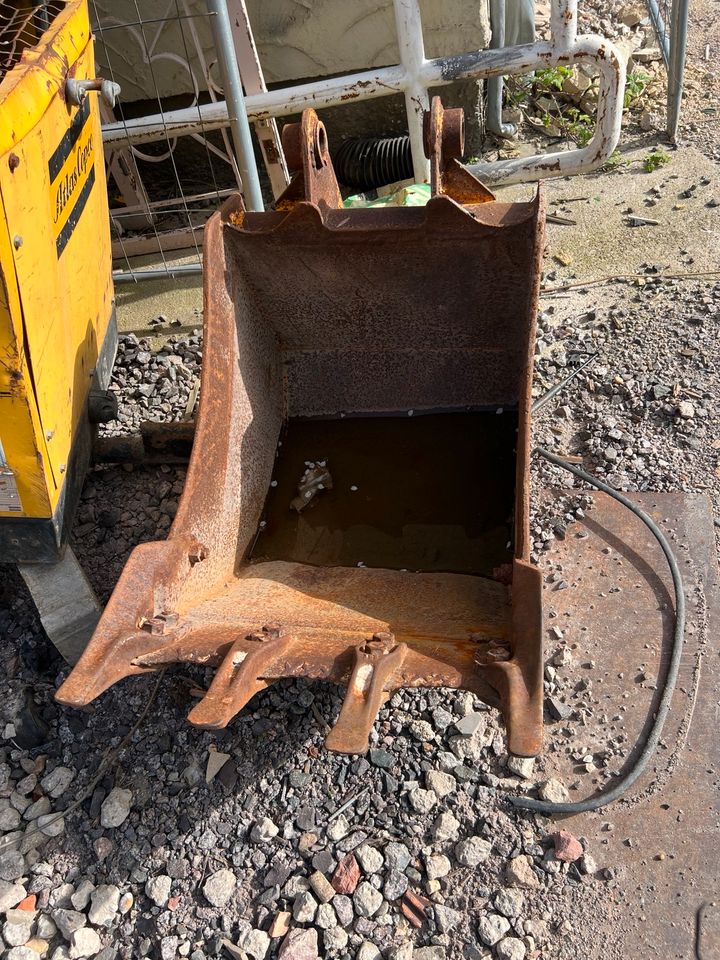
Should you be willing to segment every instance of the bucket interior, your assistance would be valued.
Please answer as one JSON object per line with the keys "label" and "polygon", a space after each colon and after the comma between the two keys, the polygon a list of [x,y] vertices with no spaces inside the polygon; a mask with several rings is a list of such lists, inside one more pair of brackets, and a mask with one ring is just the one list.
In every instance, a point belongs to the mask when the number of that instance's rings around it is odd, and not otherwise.
{"label": "bucket interior", "polygon": [[[225,279],[237,334],[241,435],[231,445],[243,456],[243,505],[237,559],[240,563],[280,560],[313,565],[470,574],[489,577],[518,554],[517,530],[519,457],[523,455],[533,331],[537,205],[533,204],[484,204],[469,213],[448,200],[423,208],[329,211],[321,217],[311,205],[300,204],[289,214],[247,214],[240,229],[225,223]],[[333,481],[300,512],[291,507],[307,464],[325,463]]]}
{"label": "bucket interior", "polygon": [[[250,555],[254,561],[283,560],[324,566],[375,567],[400,570],[469,573],[491,577],[498,566],[512,561],[512,521],[514,490],[516,411],[495,410],[417,415],[406,411],[399,415],[329,419],[290,419],[283,431],[258,533]],[[331,478],[303,504],[297,485],[305,472],[318,467]]]}

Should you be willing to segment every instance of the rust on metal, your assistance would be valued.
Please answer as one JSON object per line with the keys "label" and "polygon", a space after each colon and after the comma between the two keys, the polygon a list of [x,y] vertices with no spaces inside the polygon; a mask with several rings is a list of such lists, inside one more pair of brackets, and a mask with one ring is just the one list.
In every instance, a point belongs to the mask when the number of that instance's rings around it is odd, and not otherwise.
{"label": "rust on metal", "polygon": [[402,897],[400,905],[401,911],[411,925],[419,929],[423,926],[427,918],[427,912],[432,905],[428,899],[408,889]]}
{"label": "rust on metal", "polygon": [[[207,222],[204,240],[204,358],[198,419],[185,488],[167,541],[142,544],[133,551],[89,645],[57,696],[62,703],[84,706],[120,679],[182,661],[219,668],[208,692],[190,714],[190,722],[212,728],[224,727],[255,693],[283,678],[301,677],[332,681],[348,688],[339,717],[326,742],[335,751],[364,752],[377,711],[393,690],[415,686],[464,688],[503,712],[511,752],[534,756],[542,745],[541,577],[529,558],[529,460],[532,362],[544,225],[542,194],[525,203],[500,202],[457,162],[463,148],[462,115],[435,102],[426,121],[426,143],[434,172],[432,196],[426,207],[343,208],[329,153],[325,128],[312,109],[283,130],[283,146],[294,178],[271,212],[245,212],[239,195],[232,198]],[[444,568],[390,569],[378,564],[347,566],[253,556],[284,429],[291,422],[448,414],[479,410],[496,422],[500,410],[512,412],[507,453],[509,535],[501,537],[502,562],[490,565],[486,574]],[[319,513],[339,488],[333,489],[295,519]],[[490,451],[479,472],[497,469]],[[481,505],[483,486],[479,475],[474,499]]]}
{"label": "rust on metal", "polygon": [[465,205],[495,201],[495,195],[489,190],[458,161],[463,157],[465,140],[464,111],[460,108],[444,110],[440,97],[433,97],[431,104],[431,109],[423,114],[423,136],[426,156],[430,159],[431,175],[431,192],[433,197],[446,195]]}
{"label": "rust on metal", "polygon": [[347,753],[365,753],[369,748],[369,735],[380,708],[389,695],[390,678],[403,666],[407,652],[407,644],[396,642],[392,633],[377,633],[369,640],[355,647],[355,660],[346,695],[337,722],[326,738],[326,745],[329,749]]}

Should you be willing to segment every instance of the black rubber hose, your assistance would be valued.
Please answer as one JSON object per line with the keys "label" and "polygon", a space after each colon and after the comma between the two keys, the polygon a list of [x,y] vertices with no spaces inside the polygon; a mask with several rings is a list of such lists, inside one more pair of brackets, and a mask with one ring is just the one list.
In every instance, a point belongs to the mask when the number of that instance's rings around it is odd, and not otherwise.
{"label": "black rubber hose", "polygon": [[624,505],[647,526],[658,542],[666,558],[672,577],[676,603],[675,624],[671,657],[657,712],[651,728],[640,754],[629,771],[611,788],[600,792],[597,796],[578,802],[557,803],[525,797],[510,797],[512,804],[516,807],[547,815],[574,814],[597,810],[619,799],[640,776],[656,749],[670,706],[680,666],[685,625],[685,601],[682,579],[679,567],[670,545],[664,534],[648,514],[618,491],[547,450],[538,446],[534,452],[555,465],[571,473]]}
{"label": "black rubber hose", "polygon": [[407,135],[393,138],[348,138],[341,143],[333,159],[334,168],[338,181],[348,187],[358,190],[367,190],[413,178],[413,165],[409,137]]}

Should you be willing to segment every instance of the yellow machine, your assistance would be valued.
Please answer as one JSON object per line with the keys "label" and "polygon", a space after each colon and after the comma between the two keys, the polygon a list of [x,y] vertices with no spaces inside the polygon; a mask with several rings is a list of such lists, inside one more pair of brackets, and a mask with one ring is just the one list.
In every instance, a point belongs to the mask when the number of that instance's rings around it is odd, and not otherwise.
{"label": "yellow machine", "polygon": [[89,460],[94,422],[111,418],[102,406],[116,347],[109,225],[99,109],[95,76],[93,48],[86,0],[46,4],[51,21],[39,23],[28,4],[16,5],[23,30],[0,23],[0,31],[12,29],[14,44],[25,49],[11,62],[0,63],[0,560],[24,563],[51,563],[59,559]]}

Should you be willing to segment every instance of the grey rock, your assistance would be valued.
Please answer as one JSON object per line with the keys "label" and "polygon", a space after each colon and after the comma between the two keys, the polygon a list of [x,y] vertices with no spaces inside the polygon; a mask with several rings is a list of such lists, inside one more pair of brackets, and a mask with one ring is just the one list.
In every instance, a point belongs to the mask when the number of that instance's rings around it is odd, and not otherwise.
{"label": "grey rock", "polygon": [[462,919],[462,915],[459,911],[442,904],[435,904],[434,909],[435,919],[440,933],[445,934],[449,933],[459,925]]}
{"label": "grey rock", "polygon": [[457,782],[454,776],[446,772],[434,770],[426,772],[426,786],[436,794],[439,798],[443,798],[454,792],[457,787]]}
{"label": "grey rock", "polygon": [[428,880],[440,879],[448,875],[451,869],[451,863],[447,856],[440,854],[436,855],[430,855],[425,858],[425,867]]}
{"label": "grey rock", "polygon": [[45,815],[39,816],[36,821],[37,826],[44,835],[48,837],[56,837],[62,835],[65,830],[65,825],[64,818],[57,815],[58,814],[51,813]]}
{"label": "grey rock", "polygon": [[76,911],[84,911],[90,901],[91,894],[95,888],[95,885],[87,879],[83,879],[78,885],[70,898],[72,906]]}
{"label": "grey rock", "polygon": [[264,960],[270,946],[270,936],[266,932],[259,929],[251,929],[240,935],[239,945],[244,952],[254,960]]}
{"label": "grey rock", "polygon": [[459,733],[466,737],[471,737],[485,728],[487,724],[487,716],[483,713],[472,712],[455,721],[455,726]]}
{"label": "grey rock", "polygon": [[145,884],[145,893],[153,902],[157,907],[165,907],[170,896],[172,881],[170,877],[164,874],[160,874],[153,877],[149,878]]}
{"label": "grey rock", "polygon": [[12,909],[7,911],[5,923],[2,928],[2,934],[4,942],[11,947],[21,946],[27,943],[30,939],[32,935],[35,923],[36,915],[35,911]]}
{"label": "grey rock", "polygon": [[416,787],[409,793],[409,802],[415,812],[425,815],[431,812],[437,802],[437,795],[432,791]]}
{"label": "grey rock", "polygon": [[547,697],[544,701],[551,719],[558,721],[568,719],[572,712],[572,708],[557,697]]}
{"label": "grey rock", "polygon": [[111,925],[119,909],[120,899],[120,890],[115,884],[103,884],[94,889],[91,894],[91,904],[88,914],[90,922],[97,926],[107,926]]}
{"label": "grey rock", "polygon": [[435,732],[432,726],[429,722],[422,720],[414,720],[409,725],[409,731],[414,738],[422,742],[434,741],[435,736]]}
{"label": "grey rock", "polygon": [[115,828],[123,824],[129,815],[131,808],[133,796],[130,790],[116,787],[111,790],[101,805],[100,818],[101,825],[106,828]]}
{"label": "grey rock", "polygon": [[300,923],[312,923],[317,912],[318,907],[318,903],[314,896],[308,891],[299,893],[295,898],[293,905],[293,916],[296,921]]}
{"label": "grey rock", "polygon": [[236,878],[234,873],[228,869],[222,869],[212,874],[208,877],[203,885],[203,894],[208,902],[215,907],[222,907],[231,898],[236,886]]}
{"label": "grey rock", "polygon": [[0,832],[7,832],[15,830],[18,828],[21,822],[21,815],[19,811],[10,806],[0,810]]}
{"label": "grey rock", "polygon": [[488,913],[481,916],[478,922],[478,933],[482,942],[489,946],[495,945],[510,929],[510,925],[507,919],[501,915]]}
{"label": "grey rock", "polygon": [[524,943],[521,939],[513,937],[505,937],[496,944],[495,949],[498,960],[524,960],[526,953],[526,947]]}
{"label": "grey rock", "polygon": [[391,870],[404,871],[410,863],[411,855],[408,848],[405,844],[395,841],[391,841],[385,845],[384,852],[385,864]]}
{"label": "grey rock", "polygon": [[87,958],[95,956],[100,950],[102,945],[99,937],[96,931],[88,927],[83,927],[72,933],[70,939],[70,947],[69,952],[70,960],[78,960],[78,958]]}
{"label": "grey rock", "polygon": [[258,843],[268,842],[274,838],[279,833],[279,829],[272,820],[266,817],[255,823],[250,832],[250,838],[253,842]]}
{"label": "grey rock", "polygon": [[160,943],[160,960],[176,960],[178,953],[179,938],[175,935],[168,935],[161,938]]}
{"label": "grey rock", "polygon": [[18,793],[22,795],[28,795],[34,790],[37,785],[38,779],[36,773],[31,773],[17,782],[15,788]]}
{"label": "grey rock", "polygon": [[457,840],[460,827],[459,821],[449,811],[445,811],[436,818],[433,824],[432,833],[435,840],[439,842]]}
{"label": "grey rock", "polygon": [[390,949],[388,956],[388,960],[413,960],[414,945],[411,941],[407,941]]}
{"label": "grey rock", "polygon": [[396,758],[392,753],[384,749],[377,748],[369,750],[369,759],[371,764],[382,769],[389,769],[394,765]]}
{"label": "grey rock", "polygon": [[179,857],[169,858],[166,864],[166,874],[173,879],[179,880],[188,878],[190,871],[190,865],[186,859]]}
{"label": "grey rock", "polygon": [[348,942],[348,934],[343,928],[339,926],[329,928],[325,929],[323,936],[323,941],[326,952],[330,954],[336,953],[346,949]]}
{"label": "grey rock", "polygon": [[383,896],[376,888],[366,881],[361,881],[353,894],[353,903],[355,911],[360,917],[371,917],[378,911],[383,902]]}
{"label": "grey rock", "polygon": [[562,803],[569,801],[569,793],[561,781],[551,778],[539,785],[538,794],[541,799],[555,803]]}
{"label": "grey rock", "polygon": [[321,929],[326,930],[337,926],[338,920],[335,909],[332,904],[328,902],[324,902],[319,905],[315,919],[315,925]]}
{"label": "grey rock", "polygon": [[494,899],[494,905],[497,912],[508,918],[515,918],[520,917],[524,904],[525,899],[523,894],[520,890],[513,888],[499,890]]}
{"label": "grey rock", "polygon": [[406,892],[408,885],[408,878],[404,873],[398,870],[389,870],[386,875],[383,887],[383,893],[386,899],[390,901],[398,900]]}
{"label": "grey rock", "polygon": [[314,806],[306,805],[301,807],[296,817],[296,822],[299,829],[303,831],[309,831],[315,829],[316,817],[316,810]]}
{"label": "grey rock", "polygon": [[36,934],[39,938],[49,941],[53,939],[57,932],[57,926],[48,914],[40,914],[37,921]]}
{"label": "grey rock", "polygon": [[12,948],[3,954],[4,960],[39,960],[40,956],[36,951],[24,945],[12,947]]}
{"label": "grey rock", "polygon": [[461,762],[456,755],[449,751],[440,751],[436,757],[436,761],[441,771],[446,772],[452,772],[457,765]]}
{"label": "grey rock", "polygon": [[436,729],[442,732],[453,722],[453,715],[442,707],[437,707],[432,711],[433,722]]}
{"label": "grey rock", "polygon": [[512,755],[508,757],[507,768],[510,772],[524,779],[528,780],[532,778],[534,769],[534,758],[530,757],[529,758]]}
{"label": "grey rock", "polygon": [[328,826],[326,830],[327,837],[334,842],[341,840],[349,834],[351,829],[350,824],[346,817],[340,813]]}
{"label": "grey rock", "polygon": [[0,880],[0,914],[4,913],[8,910],[13,908],[28,895],[25,885],[4,880]]}
{"label": "grey rock", "polygon": [[59,908],[70,909],[72,905],[71,898],[75,888],[71,883],[63,883],[51,890],[49,898],[49,903],[52,908]]}
{"label": "grey rock", "polygon": [[63,766],[57,766],[42,778],[41,785],[45,793],[51,797],[57,799],[66,791],[73,780],[75,776],[75,771]]}
{"label": "grey rock", "polygon": [[363,941],[356,953],[356,960],[382,960],[382,955],[378,947],[373,943],[369,941]]}
{"label": "grey rock", "polygon": [[338,861],[334,854],[332,848],[328,847],[320,850],[312,856],[312,865],[314,869],[326,875],[332,875]]}
{"label": "grey rock", "polygon": [[446,960],[446,948],[440,944],[435,946],[428,946],[415,949],[412,955],[413,960]]}
{"label": "grey rock", "polygon": [[289,781],[291,786],[296,789],[300,789],[304,788],[311,778],[309,774],[299,769],[295,769],[289,772]]}
{"label": "grey rock", "polygon": [[378,848],[366,843],[362,843],[354,852],[357,859],[363,871],[367,875],[371,875],[378,872],[382,869],[384,863],[384,859]]}
{"label": "grey rock", "polygon": [[71,934],[82,927],[86,925],[86,918],[84,914],[77,911],[60,908],[53,911],[51,915],[52,919],[58,928],[65,940],[69,941]]}
{"label": "grey rock", "polygon": [[17,880],[23,876],[26,869],[25,858],[19,851],[13,850],[3,850],[0,854],[0,880],[11,881]]}
{"label": "grey rock", "polygon": [[336,895],[333,899],[332,904],[334,908],[341,926],[346,927],[352,923],[354,918],[354,910],[351,898],[345,895]]}
{"label": "grey rock", "polygon": [[487,861],[492,851],[492,844],[483,838],[478,836],[474,836],[458,842],[454,848],[454,855],[457,861],[463,866],[474,867]]}

